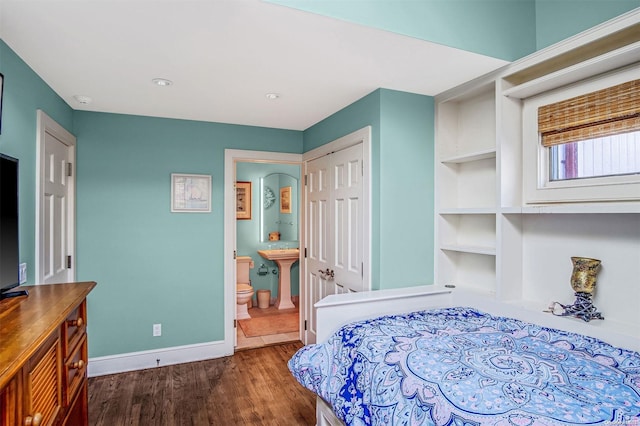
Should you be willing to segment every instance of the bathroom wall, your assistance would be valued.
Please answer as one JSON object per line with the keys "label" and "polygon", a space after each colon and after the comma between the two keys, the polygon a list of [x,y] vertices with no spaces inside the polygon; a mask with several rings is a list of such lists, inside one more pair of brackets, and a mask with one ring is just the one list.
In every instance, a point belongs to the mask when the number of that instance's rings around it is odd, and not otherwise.
{"label": "bathroom wall", "polygon": [[[250,272],[251,284],[256,290],[265,289],[271,290],[272,300],[277,296],[278,286],[278,268],[275,262],[262,258],[256,251],[267,248],[294,247],[299,247],[299,205],[300,178],[301,172],[300,165],[240,162],[236,164],[236,181],[251,182],[252,192],[252,212],[250,220],[237,220],[236,235],[236,244],[237,254],[241,256],[251,256],[255,264],[254,268]],[[261,229],[260,225],[262,210],[260,188],[260,179],[275,173],[283,173],[294,177],[299,180],[297,188],[292,187],[292,214],[279,214],[279,183],[271,181],[270,186],[277,198],[272,206],[265,211],[268,215],[262,232],[267,238],[261,238]],[[268,232],[275,231],[275,220],[293,222],[292,226],[286,225],[282,226],[282,239],[278,241],[268,241]],[[291,274],[291,294],[296,297],[299,293],[299,262],[292,265]],[[294,239],[290,238],[292,232],[286,227],[298,229],[298,237]],[[261,275],[260,265],[265,265],[267,273]]]}

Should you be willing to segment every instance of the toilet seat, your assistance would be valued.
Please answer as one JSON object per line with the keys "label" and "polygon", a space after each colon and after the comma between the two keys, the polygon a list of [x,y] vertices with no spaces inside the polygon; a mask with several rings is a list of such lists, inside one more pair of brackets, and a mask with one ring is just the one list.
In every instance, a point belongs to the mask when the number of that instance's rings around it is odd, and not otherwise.
{"label": "toilet seat", "polygon": [[237,286],[236,292],[239,293],[246,293],[253,292],[254,290],[252,286],[248,284],[239,283]]}

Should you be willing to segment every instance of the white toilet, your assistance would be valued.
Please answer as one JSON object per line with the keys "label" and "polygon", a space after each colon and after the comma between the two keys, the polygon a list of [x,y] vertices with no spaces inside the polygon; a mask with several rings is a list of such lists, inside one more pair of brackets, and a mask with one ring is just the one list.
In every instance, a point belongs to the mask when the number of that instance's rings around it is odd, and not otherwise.
{"label": "white toilet", "polygon": [[250,256],[237,256],[236,260],[237,278],[236,292],[237,300],[236,319],[249,319],[251,318],[248,312],[248,303],[254,294],[254,290],[250,283],[250,271],[254,266],[254,262]]}

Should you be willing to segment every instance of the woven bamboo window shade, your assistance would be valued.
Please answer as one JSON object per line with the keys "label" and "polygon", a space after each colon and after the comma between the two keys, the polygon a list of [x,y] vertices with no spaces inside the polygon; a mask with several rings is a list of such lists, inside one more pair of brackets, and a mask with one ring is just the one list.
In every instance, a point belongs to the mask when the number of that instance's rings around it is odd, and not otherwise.
{"label": "woven bamboo window shade", "polygon": [[540,107],[538,111],[538,130],[542,136],[542,145],[547,147],[600,137],[613,135],[640,130],[640,80],[635,80],[552,104]]}

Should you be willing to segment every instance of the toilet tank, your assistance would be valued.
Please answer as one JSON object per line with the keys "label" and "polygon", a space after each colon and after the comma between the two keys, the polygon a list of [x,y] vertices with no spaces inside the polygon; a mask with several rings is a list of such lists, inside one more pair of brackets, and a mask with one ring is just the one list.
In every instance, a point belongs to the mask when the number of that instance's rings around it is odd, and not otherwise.
{"label": "toilet tank", "polygon": [[236,264],[237,274],[236,278],[238,284],[250,284],[250,269],[254,267],[254,262],[250,256],[236,256]]}

